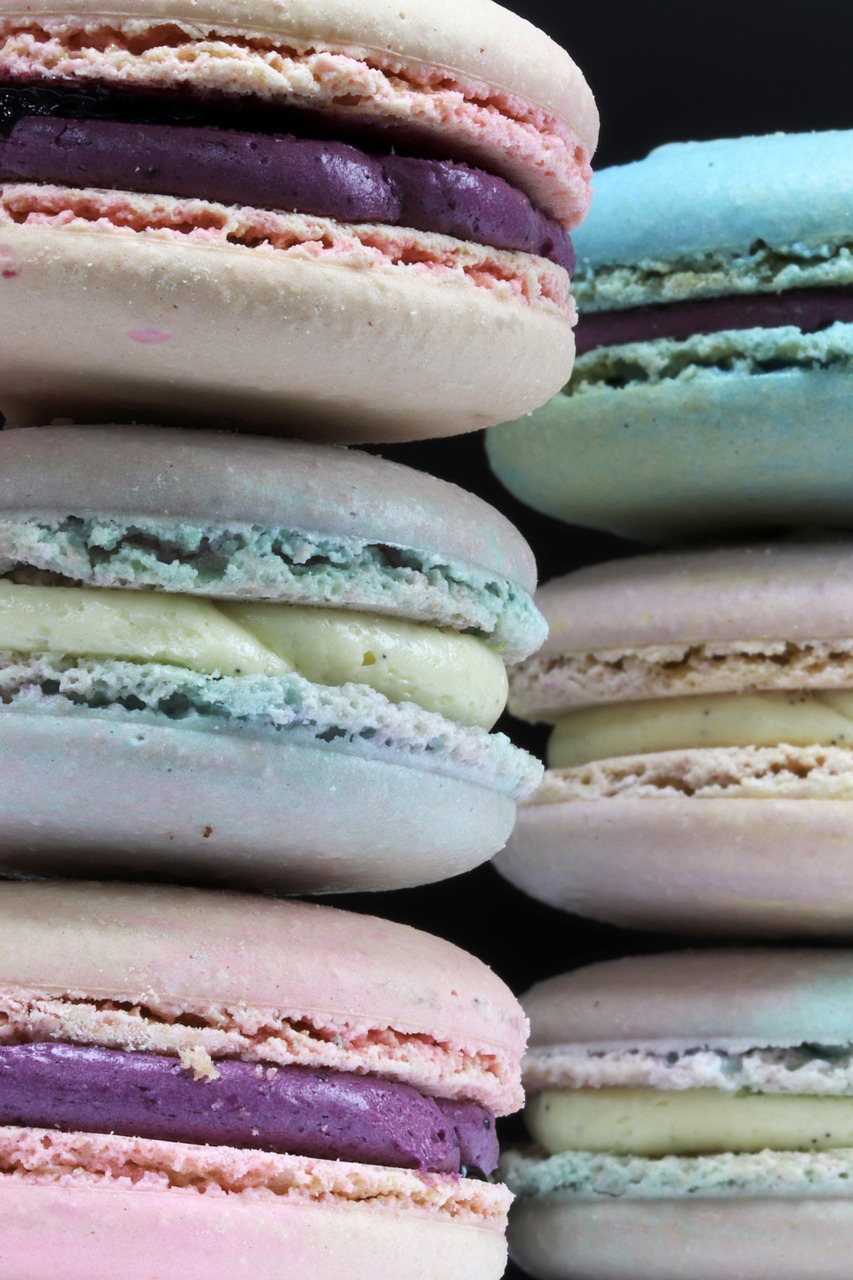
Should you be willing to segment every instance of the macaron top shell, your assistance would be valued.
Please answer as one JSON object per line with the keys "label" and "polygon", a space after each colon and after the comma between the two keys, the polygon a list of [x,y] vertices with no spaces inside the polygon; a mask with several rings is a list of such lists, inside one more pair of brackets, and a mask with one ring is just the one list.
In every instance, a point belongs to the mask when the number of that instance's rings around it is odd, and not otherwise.
{"label": "macaron top shell", "polygon": [[738,255],[750,253],[756,240],[807,258],[820,249],[853,238],[853,131],[842,130],[666,144],[643,160],[597,172],[595,213],[574,238],[579,261],[592,264],[591,284],[596,268],[647,261],[668,264],[715,254]]}
{"label": "macaron top shell", "polygon": [[483,568],[533,592],[537,571],[531,549],[504,515],[464,489],[408,467],[346,448],[295,441],[275,441],[241,434],[133,426],[111,427],[76,426],[5,431],[0,437],[0,519],[61,513],[148,517],[169,520],[237,522],[299,529],[401,547],[415,547],[442,560],[453,559]]}
{"label": "macaron top shell", "polygon": [[122,426],[8,430],[0,434],[0,572],[23,566],[61,576],[88,586],[161,589],[218,597],[250,598],[363,610],[477,633],[513,662],[535,650],[545,636],[545,623],[531,602],[536,570],[531,551],[517,530],[494,508],[456,486],[401,465],[344,448],[205,431]]}
{"label": "macaron top shell", "polygon": [[591,965],[537,984],[521,998],[531,1022],[531,1051],[568,1044],[676,1047],[707,1046],[739,1052],[758,1047],[787,1047],[804,1044],[834,1046],[853,1044],[853,951],[757,948],[735,948],[630,957]]}
{"label": "macaron top shell", "polygon": [[301,48],[331,48],[356,54],[374,52],[481,81],[562,117],[592,152],[598,140],[598,116],[593,97],[578,67],[564,50],[527,20],[490,0],[377,0],[291,0],[285,5],[276,0],[201,0],[133,0],[105,5],[102,0],[78,0],[72,14],[53,0],[35,0],[31,3],[4,5],[3,18],[52,16],[91,25],[93,19],[132,19],[141,25],[168,20],[191,23],[195,31],[213,30],[222,35],[238,32],[255,36],[285,38]]}
{"label": "macaron top shell", "polygon": [[547,583],[536,593],[536,602],[549,623],[549,636],[539,655],[692,642],[850,638],[853,633],[853,542],[841,536],[824,541],[804,540],[648,554],[591,566]]}
{"label": "macaron top shell", "polygon": [[55,995],[69,1000],[106,1001],[111,1009],[140,1006],[169,1023],[209,1019],[218,1010],[238,1010],[246,1022],[256,1019],[259,1038],[269,1028],[263,1019],[309,1020],[320,1038],[345,1034],[349,1043],[363,1041],[366,1060],[371,1041],[396,1035],[434,1043],[435,1075],[440,1076],[442,1051],[482,1056],[491,1064],[491,1099],[497,1112],[513,1109],[518,1099],[518,1065],[525,1043],[526,1021],[516,999],[499,978],[480,961],[441,939],[396,923],[301,902],[163,886],[41,882],[4,884],[0,893],[0,988],[4,1000]]}

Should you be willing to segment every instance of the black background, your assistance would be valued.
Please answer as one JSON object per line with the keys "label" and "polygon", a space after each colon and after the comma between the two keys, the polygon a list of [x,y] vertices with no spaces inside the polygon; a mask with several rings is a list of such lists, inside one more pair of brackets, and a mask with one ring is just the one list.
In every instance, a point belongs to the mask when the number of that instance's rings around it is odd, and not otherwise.
{"label": "black background", "polygon": [[[853,127],[853,81],[850,64],[853,11],[846,0],[722,0],[701,7],[682,0],[649,0],[644,4],[607,0],[580,5],[542,0],[527,0],[512,6],[568,48],[595,92],[602,119],[601,142],[594,163],[597,168],[641,158],[653,146],[669,140],[701,139],[755,133]],[[346,896],[339,904],[405,921],[447,937],[486,960],[519,994],[534,981],[597,958],[681,944],[685,940],[637,934],[580,920],[531,901],[487,867],[440,885],[391,894]],[[502,509],[524,533],[536,552],[542,580],[586,563],[640,550],[630,543],[566,526],[527,510],[503,491],[489,473],[480,436],[382,450],[388,456],[460,483]],[[505,727],[517,741],[540,753],[543,740],[539,731],[507,721]],[[508,1278],[522,1275],[510,1265]],[[517,1120],[506,1132],[518,1133]]]}

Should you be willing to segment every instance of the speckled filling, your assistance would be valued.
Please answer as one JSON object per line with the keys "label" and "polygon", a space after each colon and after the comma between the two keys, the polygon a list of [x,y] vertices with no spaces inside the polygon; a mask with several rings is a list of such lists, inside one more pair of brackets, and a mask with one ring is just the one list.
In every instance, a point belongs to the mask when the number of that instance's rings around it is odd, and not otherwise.
{"label": "speckled filling", "polygon": [[838,1197],[849,1199],[853,1191],[853,1150],[841,1149],[830,1152],[763,1151],[759,1153],[725,1153],[699,1157],[669,1156],[654,1159],[570,1151],[549,1158],[534,1148],[524,1152],[509,1152],[502,1158],[501,1172],[512,1192],[522,1201],[534,1197],[541,1203],[581,1199],[607,1201],[620,1198],[655,1199],[686,1196],[716,1198],[786,1196],[793,1198]]}
{"label": "speckled filling", "polygon": [[734,374],[745,376],[780,373],[791,370],[808,371],[834,369],[853,372],[853,324],[838,322],[825,329],[806,335],[794,326],[723,331],[705,335],[695,335],[684,341],[665,339],[598,348],[577,358],[568,392],[574,396],[675,381],[682,383]]}
{"label": "speckled filling", "polygon": [[853,283],[853,243],[842,238],[837,242],[802,243],[773,247],[758,239],[745,253],[738,255],[721,253],[681,258],[668,262],[651,259],[633,263],[596,266],[587,259],[579,261],[574,290],[580,309],[589,312],[624,310],[637,306],[714,297],[760,293],[779,293],[790,289],[835,286]]}
{"label": "speckled filling", "polygon": [[372,1212],[411,1212],[430,1217],[437,1215],[503,1232],[510,1197],[505,1187],[450,1175],[421,1174],[415,1171],[192,1144],[84,1133],[65,1134],[43,1129],[0,1126],[0,1176],[43,1185],[55,1184],[88,1188],[162,1192],[272,1200],[282,1198],[293,1203],[349,1202]]}
{"label": "speckled filling", "polygon": [[164,664],[8,653],[0,655],[0,699],[7,714],[93,715],[145,724],[168,724],[205,732],[230,731],[271,736],[286,734],[289,741],[401,764],[459,778],[519,800],[530,792],[541,778],[541,765],[502,735],[462,726],[409,702],[397,704],[365,685],[320,686],[294,673],[281,677],[215,676]]}
{"label": "speckled filling", "polygon": [[524,589],[470,565],[457,563],[413,549],[303,531],[242,524],[228,525],[112,518],[36,517],[0,520],[0,575],[30,567],[75,582],[100,587],[157,588],[171,592],[320,604],[395,614],[476,634],[504,652],[509,662],[534,650],[543,641],[547,627]]}

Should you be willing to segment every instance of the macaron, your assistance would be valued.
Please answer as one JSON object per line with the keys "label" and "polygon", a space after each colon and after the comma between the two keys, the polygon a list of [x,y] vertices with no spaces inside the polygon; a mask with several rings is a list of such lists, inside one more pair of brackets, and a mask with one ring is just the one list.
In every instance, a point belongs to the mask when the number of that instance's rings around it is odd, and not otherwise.
{"label": "macaron", "polygon": [[540,983],[521,998],[531,1021],[531,1043],[522,1068],[527,1096],[526,1120],[537,1146],[506,1155],[501,1169],[517,1197],[510,1215],[510,1252],[530,1276],[543,1280],[760,1280],[800,1280],[804,1276],[841,1280],[849,1274],[853,1235],[853,1150],[851,1060],[853,1053],[853,952],[842,950],[753,948],[672,953],[602,962]]}
{"label": "macaron", "polygon": [[853,258],[853,130],[669,144],[642,160],[598,173],[593,215],[577,237],[578,360],[570,384],[538,413],[489,433],[491,465],[508,488],[529,505],[567,521],[654,543],[731,531],[809,524],[851,527],[853,506],[846,478],[853,466]]}
{"label": "macaron", "polygon": [[506,663],[538,647],[546,628],[531,599],[536,571],[529,547],[505,518],[472,495],[420,472],[348,449],[200,430],[98,426],[7,430],[0,435],[0,863],[3,872],[191,879],[304,892],[397,887],[443,879],[483,862],[505,841],[514,821],[516,800],[537,785],[539,763],[491,729],[506,701]]}
{"label": "macaron", "polygon": [[509,880],[536,897],[588,917],[639,928],[748,936],[852,936],[853,892],[850,870],[853,809],[853,539],[840,536],[643,555],[587,568],[547,584],[535,597],[550,626],[549,638],[540,653],[519,666],[513,677],[510,706],[522,718],[555,723],[544,782],[525,805],[510,844],[495,865]]}
{"label": "macaron", "polygon": [[174,1272],[193,1280],[214,1276],[274,1280],[286,1269],[322,1280],[401,1274],[415,1257],[419,1276],[443,1278],[450,1268],[478,1280],[499,1280],[505,1263],[506,1189],[489,1178],[498,1160],[494,1117],[520,1106],[520,1064],[527,1024],[516,998],[486,965],[450,944],[404,925],[309,904],[186,887],[44,882],[0,884],[0,1202],[3,1218],[0,1269],[9,1280],[56,1274],[67,1280],[148,1280]]}
{"label": "macaron", "polygon": [[568,378],[573,356],[572,248],[566,235],[586,213],[598,120],[594,100],[572,58],[532,25],[489,0],[302,0],[234,5],[220,0],[83,0],[71,11],[52,0],[13,1],[0,19],[0,320],[6,336],[0,358],[0,410],[14,425],[38,425],[59,415],[79,421],[197,421],[345,441],[403,440],[452,434],[503,420],[542,404]]}

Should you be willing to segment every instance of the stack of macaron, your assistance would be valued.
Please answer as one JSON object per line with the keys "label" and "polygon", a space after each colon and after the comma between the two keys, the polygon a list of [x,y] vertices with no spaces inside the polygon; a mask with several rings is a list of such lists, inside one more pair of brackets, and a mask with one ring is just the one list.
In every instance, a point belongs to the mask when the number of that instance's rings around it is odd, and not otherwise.
{"label": "stack of macaron", "polygon": [[[574,362],[571,233],[587,211],[598,114],[584,79],[568,55],[528,23],[488,0],[259,0],[236,9],[217,0],[84,0],[69,12],[54,0],[4,4],[0,20],[0,483],[0,1196],[4,1210],[3,1277],[158,1277],[177,1266],[188,1280],[217,1273],[273,1280],[283,1264],[312,1277],[401,1275],[416,1256],[419,1275],[499,1280],[508,1195],[496,1184],[495,1116],[517,1108],[525,1015],[487,967],[438,940],[371,919],[254,895],[398,888],[444,879],[488,860],[509,838],[517,802],[535,790],[542,767],[493,728],[506,702],[507,666],[533,653],[545,639],[530,548],[502,515],[452,484],[346,447],[453,435],[533,411],[564,384]],[[26,1244],[39,1221],[38,1257]]]}
{"label": "stack of macaron", "polygon": [[[570,383],[542,409],[487,433],[492,468],[516,497],[550,516],[664,548],[575,570],[546,584],[535,597],[550,627],[546,645],[511,674],[510,709],[523,720],[551,725],[546,774],[495,864],[511,883],[545,903],[597,921],[704,941],[849,942],[853,934],[850,851],[853,834],[853,503],[849,486],[853,383],[853,132],[835,132],[667,144],[643,160],[599,173],[593,214],[577,237],[578,357]],[[506,1158],[507,1179],[519,1196],[510,1250],[540,1280],[649,1280],[846,1274],[852,1214],[853,1134],[846,1127],[851,1029],[842,1016],[853,997],[853,973],[847,952],[724,949],[602,963],[543,982],[521,998],[533,1025],[525,1071],[533,1149]]]}

